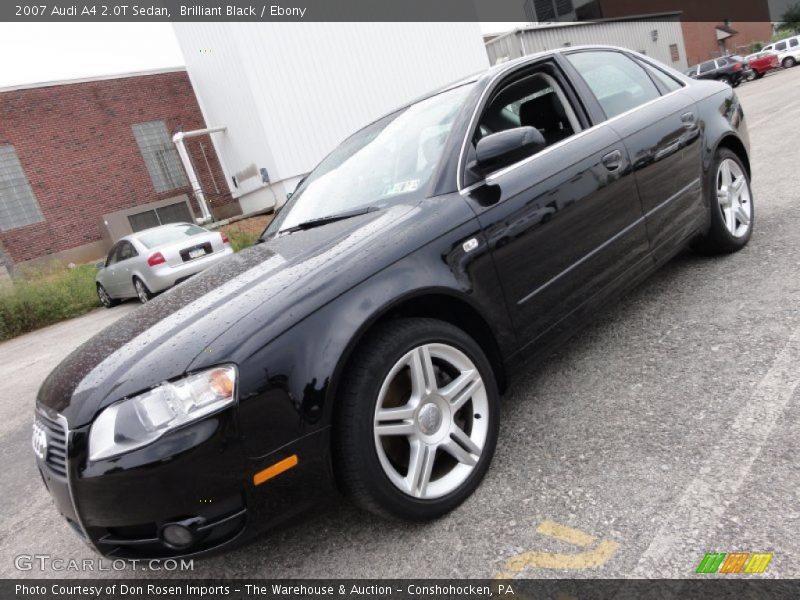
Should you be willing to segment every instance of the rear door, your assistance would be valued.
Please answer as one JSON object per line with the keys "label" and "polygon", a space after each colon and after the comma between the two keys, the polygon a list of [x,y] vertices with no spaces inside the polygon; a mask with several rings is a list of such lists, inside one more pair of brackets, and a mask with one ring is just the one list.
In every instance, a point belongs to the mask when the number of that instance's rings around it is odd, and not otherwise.
{"label": "rear door", "polygon": [[[462,182],[467,186],[461,191],[475,211],[485,233],[521,346],[527,345],[556,326],[635,264],[650,259],[641,208],[626,149],[619,135],[609,126],[594,126],[591,117],[584,110],[575,89],[555,59],[521,67],[496,84],[481,107],[469,138]],[[519,126],[538,127],[548,145],[536,154],[493,172],[476,174],[468,168],[474,161],[475,146],[480,137]]]}
{"label": "rear door", "polygon": [[[657,259],[668,257],[705,221],[706,209],[702,197],[702,167],[700,130],[694,102],[684,89],[684,84],[653,64],[623,52],[610,50],[590,50],[571,53],[565,55],[591,89],[614,130],[620,135],[631,158],[633,171],[645,217],[652,250]],[[627,89],[642,88],[648,91],[637,98],[651,97],[649,102],[634,104],[635,97],[618,98],[611,95],[609,89],[626,85]]]}
{"label": "rear door", "polygon": [[133,264],[138,255],[137,251],[131,242],[124,240],[120,242],[117,254],[117,263],[115,266],[115,278],[117,282],[119,295],[128,297],[136,295],[133,283]]}
{"label": "rear door", "polygon": [[121,244],[117,242],[109,251],[108,255],[102,275],[101,280],[102,285],[111,296],[118,297],[119,295],[119,280],[117,277],[116,269],[117,265],[117,253]]}

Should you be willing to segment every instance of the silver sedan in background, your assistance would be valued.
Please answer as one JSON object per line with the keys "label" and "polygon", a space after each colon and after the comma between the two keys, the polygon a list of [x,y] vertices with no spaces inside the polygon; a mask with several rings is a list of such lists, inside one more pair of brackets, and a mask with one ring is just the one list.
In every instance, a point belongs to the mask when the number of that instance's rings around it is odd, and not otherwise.
{"label": "silver sedan in background", "polygon": [[145,304],[153,295],[169,288],[215,264],[234,252],[224,232],[213,232],[197,225],[186,223],[174,223],[145,230],[123,237],[110,250],[104,265],[96,275],[97,294],[102,304],[109,309],[122,299],[137,297]]}

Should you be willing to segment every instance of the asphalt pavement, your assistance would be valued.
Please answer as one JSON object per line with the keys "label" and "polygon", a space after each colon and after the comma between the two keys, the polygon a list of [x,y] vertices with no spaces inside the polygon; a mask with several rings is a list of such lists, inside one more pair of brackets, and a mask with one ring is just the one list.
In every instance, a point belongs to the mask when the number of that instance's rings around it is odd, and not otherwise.
{"label": "asphalt pavement", "polygon": [[[800,199],[797,170],[800,127],[800,66],[737,88],[750,127],[756,228],[750,245],[736,255],[710,258],[683,253],[544,361],[530,366],[504,398],[500,439],[491,469],[476,493],[457,510],[432,524],[387,523],[339,501],[293,526],[269,534],[242,549],[194,563],[194,570],[182,576],[330,578],[335,577],[692,577],[705,553],[742,551],[774,554],[762,577],[800,577],[800,390]],[[73,347],[137,305],[128,303],[109,311],[103,310],[0,344],[0,449],[4,498],[0,506],[0,577],[103,576],[146,577],[152,571],[83,573],[15,569],[14,558],[21,554],[44,554],[67,559],[93,556],[55,511],[35,469],[29,440],[35,391],[48,372]]]}

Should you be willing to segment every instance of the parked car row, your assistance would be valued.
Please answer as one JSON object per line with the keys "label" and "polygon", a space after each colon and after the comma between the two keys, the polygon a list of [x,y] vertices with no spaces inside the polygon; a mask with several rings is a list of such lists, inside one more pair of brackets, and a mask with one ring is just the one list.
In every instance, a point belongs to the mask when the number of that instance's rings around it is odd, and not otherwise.
{"label": "parked car row", "polygon": [[721,81],[736,88],[741,82],[762,78],[766,73],[779,68],[792,68],[800,61],[800,34],[768,45],[757,52],[744,57],[737,55],[726,56],[710,60],[694,65],[684,72],[693,79],[707,79]]}

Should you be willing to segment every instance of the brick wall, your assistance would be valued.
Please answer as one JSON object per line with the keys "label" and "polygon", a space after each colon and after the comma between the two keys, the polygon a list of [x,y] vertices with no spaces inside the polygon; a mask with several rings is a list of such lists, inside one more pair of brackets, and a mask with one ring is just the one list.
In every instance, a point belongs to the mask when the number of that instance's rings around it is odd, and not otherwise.
{"label": "brick wall", "polygon": [[[45,221],[0,233],[0,245],[15,263],[30,260],[100,241],[102,237],[100,215],[185,193],[191,195],[190,187],[180,188],[163,193],[156,193],[131,128],[134,123],[164,120],[169,133],[206,127],[186,71],[172,72],[0,92],[0,143],[13,145],[39,203]],[[187,143],[204,190],[212,195],[212,204],[222,209],[234,203],[210,140],[204,137]],[[200,143],[204,144],[207,157],[221,195],[214,196],[214,182],[200,151]]]}
{"label": "brick wall", "polygon": [[[690,66],[720,56],[720,48],[716,39],[716,23],[700,22],[683,22],[682,26],[687,56],[687,61]],[[754,42],[769,42],[772,36],[772,25],[768,22],[732,22],[730,27],[738,33],[724,40],[727,53],[745,55],[750,53],[749,46]]]}
{"label": "brick wall", "polygon": [[680,10],[687,60],[690,66],[719,56],[720,52],[716,37],[716,26],[725,24],[726,19],[742,19],[731,21],[730,26],[738,33],[726,41],[726,47],[729,53],[745,54],[743,47],[757,41],[768,42],[772,35],[772,27],[770,21],[769,4],[767,0],[755,0],[733,3],[729,0],[649,0],[600,0],[602,17],[609,18]]}

